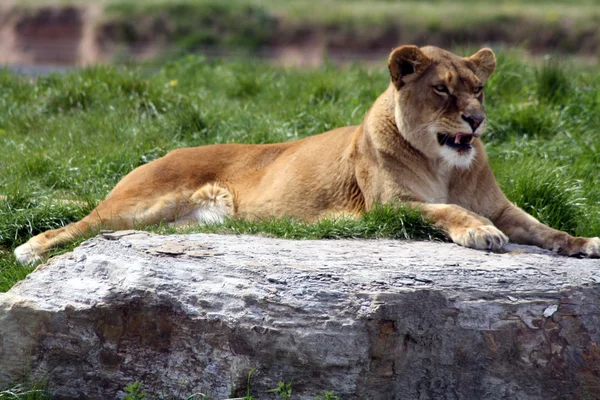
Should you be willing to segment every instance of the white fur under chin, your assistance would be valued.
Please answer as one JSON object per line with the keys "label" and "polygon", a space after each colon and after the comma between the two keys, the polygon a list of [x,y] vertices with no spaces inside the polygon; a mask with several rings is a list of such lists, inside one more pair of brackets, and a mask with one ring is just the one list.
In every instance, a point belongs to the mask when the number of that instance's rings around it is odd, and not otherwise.
{"label": "white fur under chin", "polygon": [[[459,152],[455,149],[451,148],[447,146],[439,146],[436,140],[436,145],[438,145],[439,153],[440,157],[447,165],[449,167],[463,168],[464,169],[469,168],[476,155],[476,151],[474,147],[465,152]],[[441,130],[437,125],[432,125],[427,128],[428,134],[432,137],[436,137],[437,132]]]}
{"label": "white fur under chin", "polygon": [[471,164],[475,157],[476,151],[474,147],[465,152],[459,152],[456,150],[446,146],[442,146],[439,148],[441,157],[446,164],[451,167],[464,168],[468,168]]}

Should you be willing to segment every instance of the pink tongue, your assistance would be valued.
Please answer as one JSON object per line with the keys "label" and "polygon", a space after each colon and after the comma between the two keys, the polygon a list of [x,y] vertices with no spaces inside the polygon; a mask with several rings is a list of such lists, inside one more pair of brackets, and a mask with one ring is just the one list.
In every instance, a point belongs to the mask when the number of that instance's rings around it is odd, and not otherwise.
{"label": "pink tongue", "polygon": [[461,142],[462,137],[469,136],[477,137],[480,135],[476,134],[462,133],[458,133],[455,137],[455,144],[460,144]]}

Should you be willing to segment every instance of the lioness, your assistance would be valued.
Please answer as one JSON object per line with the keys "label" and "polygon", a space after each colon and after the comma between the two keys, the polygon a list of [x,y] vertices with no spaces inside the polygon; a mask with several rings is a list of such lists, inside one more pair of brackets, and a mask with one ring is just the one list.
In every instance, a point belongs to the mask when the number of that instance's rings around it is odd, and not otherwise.
{"label": "lioness", "polygon": [[483,87],[496,65],[495,54],[489,49],[482,49],[471,57],[463,58],[436,47],[401,46],[393,50],[388,61],[391,83],[366,114],[361,125],[341,128],[293,142],[263,145],[215,145],[175,150],[160,159],[139,167],[122,179],[103,202],[85,218],[67,226],[37,235],[15,250],[16,259],[25,264],[39,260],[49,249],[82,233],[101,227],[117,230],[165,221],[181,224],[222,221],[226,216],[239,216],[251,218],[292,216],[312,220],[334,215],[358,215],[373,208],[376,204],[399,200],[416,206],[457,244],[477,249],[499,251],[510,240],[517,243],[530,244],[571,256],[600,257],[600,239],[578,237],[547,227],[508,201],[496,183],[480,139],[486,127]]}

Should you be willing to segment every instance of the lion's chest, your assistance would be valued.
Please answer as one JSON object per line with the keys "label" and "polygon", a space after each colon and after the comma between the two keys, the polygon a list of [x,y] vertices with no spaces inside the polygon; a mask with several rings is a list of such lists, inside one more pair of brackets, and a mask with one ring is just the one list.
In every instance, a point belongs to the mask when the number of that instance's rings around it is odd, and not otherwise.
{"label": "lion's chest", "polygon": [[437,174],[424,174],[421,179],[415,182],[411,185],[411,189],[416,197],[422,201],[428,203],[443,203],[441,204],[449,203],[449,191],[450,175],[445,173],[439,173]]}
{"label": "lion's chest", "polygon": [[449,177],[444,174],[439,175],[432,173],[431,169],[421,168],[410,168],[406,168],[385,170],[379,170],[371,176],[369,180],[363,180],[368,184],[363,186],[363,190],[365,194],[370,193],[373,195],[371,200],[367,194],[367,203],[385,203],[399,199],[406,201],[415,201],[429,203],[441,203],[445,204],[450,202]]}
{"label": "lion's chest", "polygon": [[448,189],[442,185],[430,183],[419,187],[415,187],[413,190],[418,198],[427,203],[448,203],[449,199],[448,193]]}

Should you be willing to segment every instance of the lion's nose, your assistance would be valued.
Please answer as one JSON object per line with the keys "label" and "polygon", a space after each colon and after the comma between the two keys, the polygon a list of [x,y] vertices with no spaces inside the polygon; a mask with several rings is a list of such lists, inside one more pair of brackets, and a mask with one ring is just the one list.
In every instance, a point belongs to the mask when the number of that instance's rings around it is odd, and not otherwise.
{"label": "lion's nose", "polygon": [[481,114],[475,114],[469,115],[465,114],[461,114],[462,119],[467,122],[474,132],[475,132],[480,125],[481,125],[485,118],[485,115]]}

